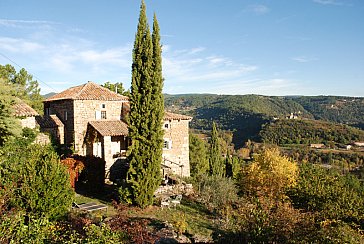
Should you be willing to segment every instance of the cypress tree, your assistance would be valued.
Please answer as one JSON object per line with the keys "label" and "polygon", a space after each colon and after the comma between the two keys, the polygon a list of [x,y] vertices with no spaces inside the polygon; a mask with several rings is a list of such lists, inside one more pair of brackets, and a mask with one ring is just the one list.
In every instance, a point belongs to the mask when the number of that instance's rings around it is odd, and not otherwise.
{"label": "cypress tree", "polygon": [[196,135],[190,133],[189,138],[189,157],[191,169],[191,176],[198,178],[207,173],[209,169],[208,150],[206,143]]}
{"label": "cypress tree", "polygon": [[159,186],[161,177],[161,171],[160,169],[162,160],[163,144],[164,140],[163,139],[164,132],[163,128],[164,108],[163,86],[162,67],[162,58],[161,53],[162,53],[160,41],[159,25],[157,19],[156,14],[154,14],[153,23],[152,43],[153,45],[153,74],[152,81],[151,114],[152,112],[151,121],[151,125],[150,129],[151,133],[151,140],[152,146],[151,150],[152,164],[152,173],[151,177],[155,179],[153,187],[153,194],[155,189]]}
{"label": "cypress tree", "polygon": [[153,31],[153,41],[152,39],[147,21],[145,1],[142,1],[140,12],[139,21],[135,38],[133,53],[132,74],[132,78],[130,98],[130,113],[128,118],[129,128],[129,136],[132,142],[128,153],[129,169],[127,177],[127,191],[121,189],[121,194],[124,199],[141,207],[145,207],[153,203],[153,195],[160,182],[160,167],[162,159],[162,146],[163,140],[162,123],[164,108],[162,90],[161,48],[159,42],[159,28],[155,17]]}
{"label": "cypress tree", "polygon": [[225,171],[224,165],[224,161],[222,160],[221,153],[221,149],[219,140],[218,133],[215,122],[213,122],[212,128],[210,145],[209,156],[210,174],[214,176],[223,176]]}

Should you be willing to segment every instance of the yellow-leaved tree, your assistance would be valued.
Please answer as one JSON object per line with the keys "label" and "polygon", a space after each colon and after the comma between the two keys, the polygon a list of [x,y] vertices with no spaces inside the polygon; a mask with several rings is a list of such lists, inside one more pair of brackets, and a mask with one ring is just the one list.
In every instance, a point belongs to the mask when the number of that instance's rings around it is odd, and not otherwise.
{"label": "yellow-leaved tree", "polygon": [[241,176],[240,185],[243,192],[251,196],[262,196],[277,200],[283,200],[285,197],[285,192],[287,188],[295,186],[299,172],[297,164],[289,158],[280,154],[279,150],[275,148],[263,150],[263,152],[255,156],[252,162],[243,167]]}

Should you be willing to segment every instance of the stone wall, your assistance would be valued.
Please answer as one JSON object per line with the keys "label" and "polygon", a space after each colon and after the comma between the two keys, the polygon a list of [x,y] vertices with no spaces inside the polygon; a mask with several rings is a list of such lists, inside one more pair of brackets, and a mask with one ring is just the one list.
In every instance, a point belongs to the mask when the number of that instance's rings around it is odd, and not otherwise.
{"label": "stone wall", "polygon": [[57,101],[47,102],[44,105],[44,113],[45,115],[49,115],[56,114],[59,119],[61,120],[64,125],[64,128],[58,129],[60,130],[55,133],[59,133],[59,137],[58,139],[61,144],[71,145],[73,143],[74,133],[74,109],[73,111],[74,105],[73,100],[55,100]]}
{"label": "stone wall", "polygon": [[74,140],[76,154],[77,153],[81,155],[86,155],[86,150],[83,146],[85,134],[87,129],[87,125],[89,121],[99,120],[103,118],[100,117],[102,111],[106,112],[106,120],[121,120],[122,107],[123,101],[110,101],[88,100],[74,100],[74,112],[75,116],[74,123]]}
{"label": "stone wall", "polygon": [[35,117],[33,116],[29,117],[27,117],[20,120],[22,128],[28,127],[27,128],[35,129],[37,124],[36,121]]}
{"label": "stone wall", "polygon": [[[164,164],[172,169],[173,173],[177,175],[187,177],[185,176],[190,176],[189,151],[189,120],[171,120],[165,121],[163,127],[165,131],[164,136],[165,141],[168,141],[169,145],[169,148],[163,148],[163,156],[165,160]],[[184,167],[180,167],[181,164]]]}

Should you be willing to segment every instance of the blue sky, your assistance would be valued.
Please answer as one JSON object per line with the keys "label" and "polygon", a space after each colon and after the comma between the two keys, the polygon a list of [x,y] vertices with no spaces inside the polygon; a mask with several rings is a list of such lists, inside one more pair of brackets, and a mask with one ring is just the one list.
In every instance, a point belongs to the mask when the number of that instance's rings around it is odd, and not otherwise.
{"label": "blue sky", "polygon": [[[283,95],[331,95],[364,96],[364,0],[263,0],[259,1],[239,0],[217,1],[205,0],[146,0],[148,18],[151,25],[154,11],[157,15],[161,31],[161,41],[163,45],[163,75],[165,79],[164,92],[172,94],[191,93],[241,94]],[[0,64],[10,63],[17,68],[23,67],[35,76],[40,83],[43,94],[50,92],[59,92],[69,87],[82,84],[90,80],[102,84],[107,81],[123,83],[126,88],[130,87],[131,71],[131,55],[140,9],[140,0],[110,0],[106,1],[74,0],[31,0],[27,1],[13,0],[0,0]]]}

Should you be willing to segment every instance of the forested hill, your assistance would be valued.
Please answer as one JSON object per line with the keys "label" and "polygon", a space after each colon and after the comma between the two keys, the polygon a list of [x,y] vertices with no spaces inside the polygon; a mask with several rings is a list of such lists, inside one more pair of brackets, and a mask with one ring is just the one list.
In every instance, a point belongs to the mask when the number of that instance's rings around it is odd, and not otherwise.
{"label": "forested hill", "polygon": [[300,104],[311,114],[317,119],[340,123],[348,124],[359,128],[364,129],[364,98],[350,97],[324,96],[310,97],[301,96],[303,97],[295,97],[291,99]]}
{"label": "forested hill", "polygon": [[210,130],[212,121],[216,121],[220,127],[225,130],[230,130],[234,132],[233,142],[238,146],[242,146],[244,142],[248,139],[258,140],[260,131],[263,124],[275,118],[285,118],[292,115],[299,118],[318,119],[348,124],[356,126],[363,129],[364,121],[364,98],[357,98],[326,96],[308,97],[304,96],[288,97],[265,96],[259,95],[226,95],[204,94],[188,94],[184,95],[165,95],[165,105],[167,110],[188,114],[194,117],[191,123],[191,128],[203,130],[205,129]]}

